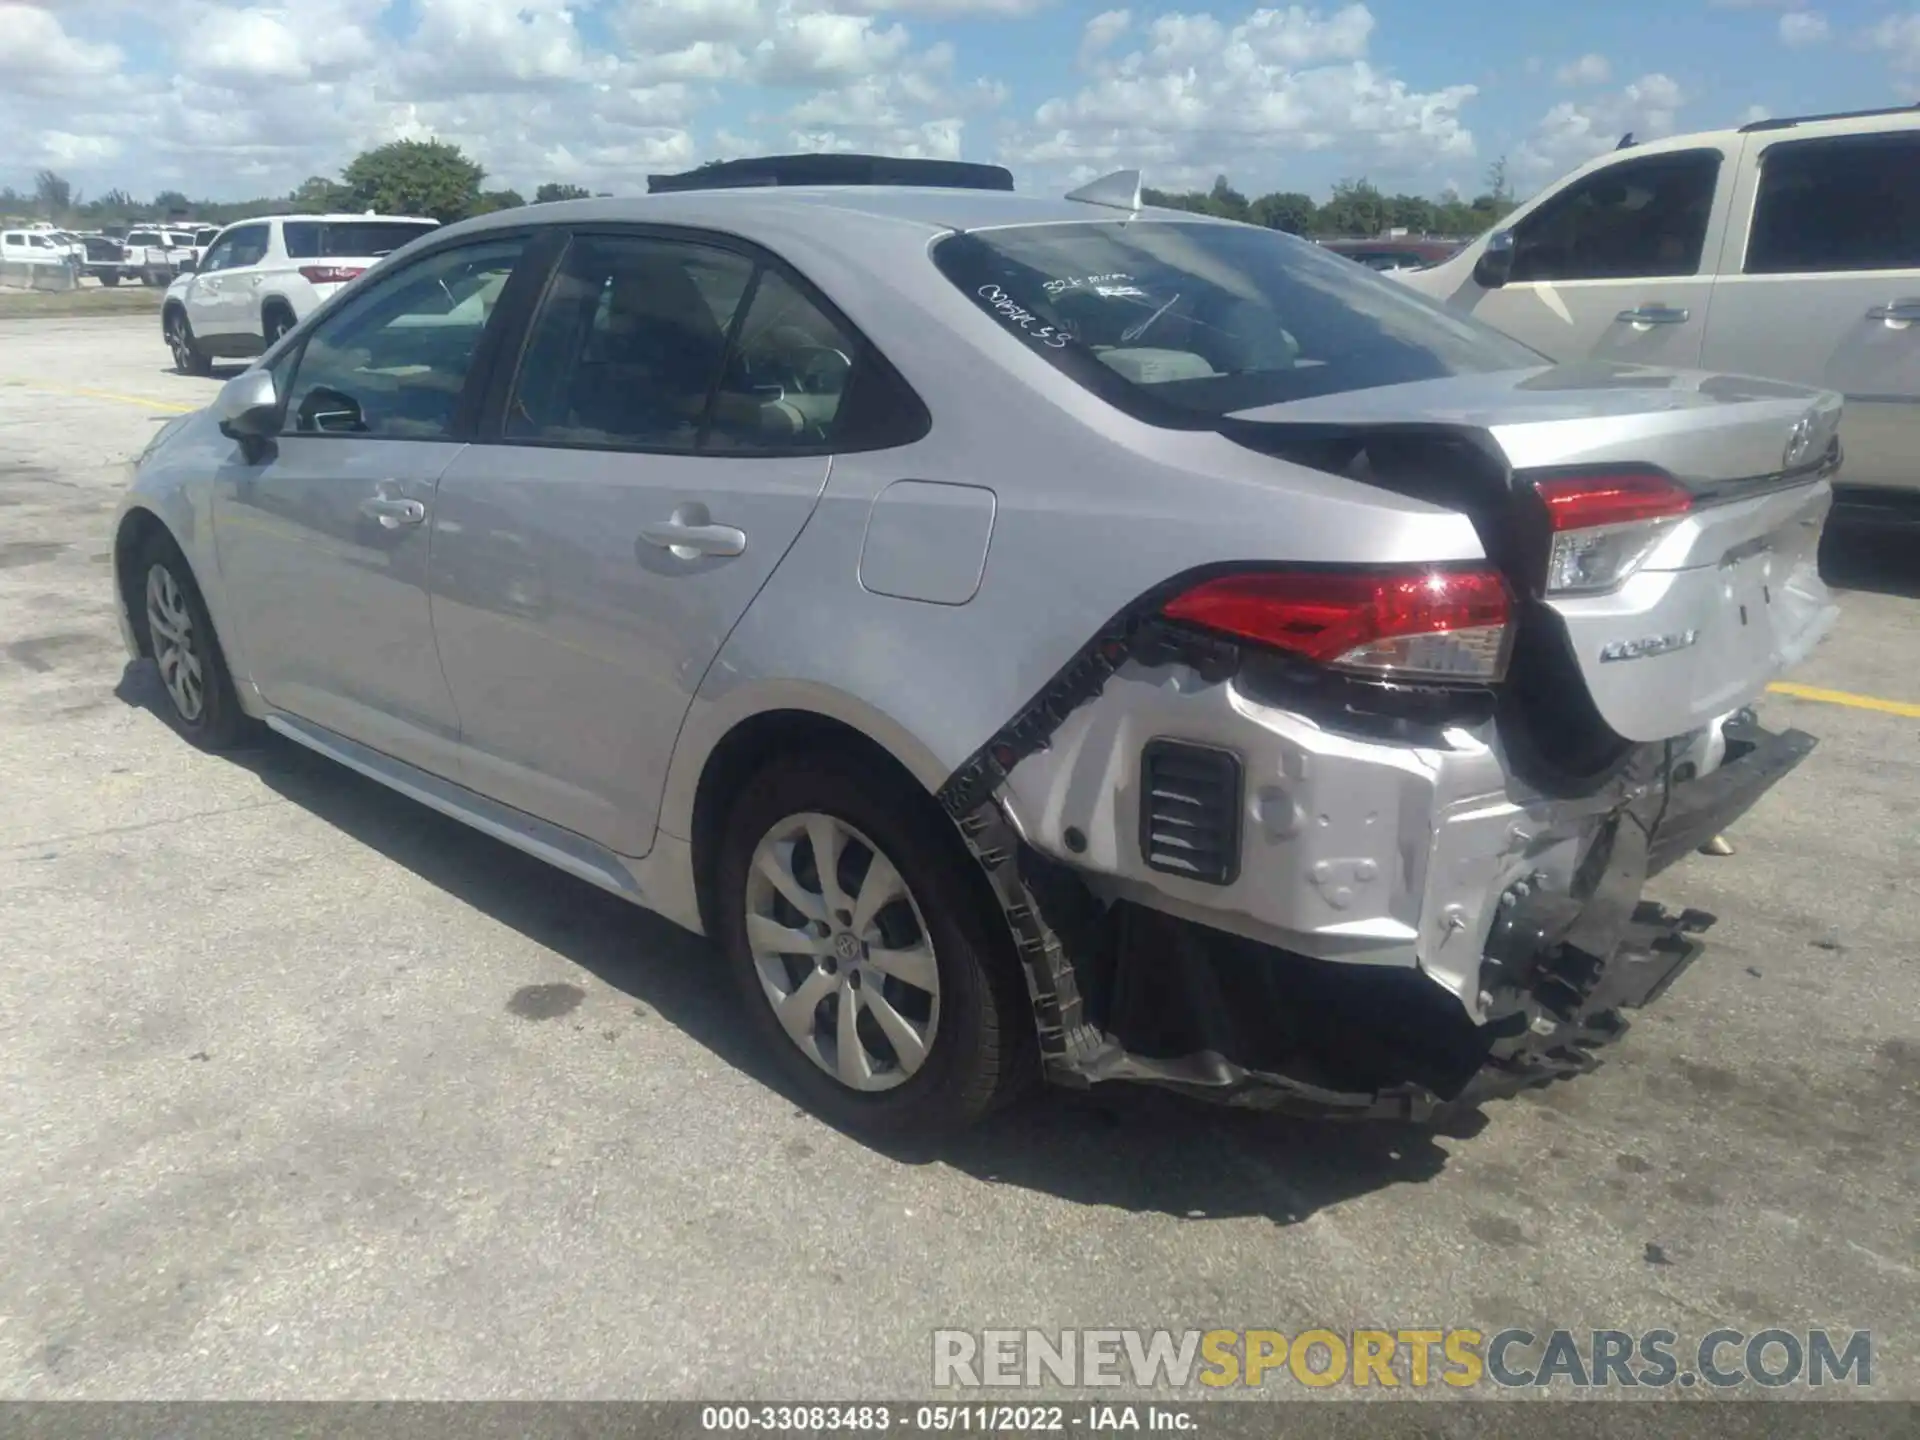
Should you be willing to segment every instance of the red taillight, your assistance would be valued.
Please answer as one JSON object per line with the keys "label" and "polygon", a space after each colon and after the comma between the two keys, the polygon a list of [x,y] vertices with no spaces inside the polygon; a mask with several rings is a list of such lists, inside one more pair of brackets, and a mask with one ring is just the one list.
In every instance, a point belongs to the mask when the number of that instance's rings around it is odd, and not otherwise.
{"label": "red taillight", "polygon": [[1546,510],[1552,535],[1544,587],[1548,595],[1590,594],[1610,590],[1625,582],[1653,552],[1669,524],[1691,511],[1692,495],[1663,473],[1638,470],[1543,478],[1534,487]]}
{"label": "red taillight", "polygon": [[1688,512],[1692,503],[1689,492],[1664,475],[1654,472],[1628,472],[1544,479],[1534,485],[1545,504],[1555,533],[1607,525],[1673,518]]}
{"label": "red taillight", "polygon": [[353,280],[363,273],[366,267],[358,266],[334,266],[317,265],[300,267],[299,273],[312,284],[332,284],[343,283]]}
{"label": "red taillight", "polygon": [[1490,568],[1421,567],[1386,570],[1264,570],[1228,575],[1201,582],[1164,606],[1165,616],[1302,656],[1320,664],[1392,677],[1493,681],[1503,675],[1509,646],[1510,597],[1502,576]]}

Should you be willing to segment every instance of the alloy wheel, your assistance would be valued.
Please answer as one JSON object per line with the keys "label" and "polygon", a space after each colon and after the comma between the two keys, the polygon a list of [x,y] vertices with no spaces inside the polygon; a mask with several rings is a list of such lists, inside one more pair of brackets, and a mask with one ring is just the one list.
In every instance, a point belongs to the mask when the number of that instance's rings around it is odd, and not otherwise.
{"label": "alloy wheel", "polygon": [[166,329],[167,340],[177,368],[183,371],[190,370],[194,359],[191,342],[186,332],[186,323],[182,317],[175,315],[168,322]]}
{"label": "alloy wheel", "polygon": [[789,816],[769,829],[756,846],[747,879],[746,936],[761,989],[786,1035],[814,1064],[850,1089],[865,1092],[887,1091],[909,1080],[925,1063],[939,1028],[940,981],[933,943],[918,903],[892,861],[858,829],[831,815],[809,812]]}
{"label": "alloy wheel", "polygon": [[179,582],[165,564],[155,564],[149,569],[146,586],[146,612],[154,659],[174,706],[182,720],[192,725],[202,718],[205,708],[205,677],[193,621]]}

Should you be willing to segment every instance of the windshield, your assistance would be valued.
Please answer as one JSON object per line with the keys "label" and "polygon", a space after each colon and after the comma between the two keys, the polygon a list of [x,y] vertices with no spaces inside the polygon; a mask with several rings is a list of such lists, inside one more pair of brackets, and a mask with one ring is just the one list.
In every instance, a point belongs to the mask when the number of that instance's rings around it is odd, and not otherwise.
{"label": "windshield", "polygon": [[1318,246],[1276,232],[1247,226],[1152,220],[1116,220],[999,228],[953,235],[938,242],[932,256],[941,270],[1011,333],[1075,379],[1130,413],[1154,423],[1205,424],[1237,411],[1314,396],[1456,375],[1535,367],[1547,363],[1539,354],[1499,333]]}
{"label": "windshield", "polygon": [[286,221],[283,232],[288,256],[297,259],[328,258],[369,258],[382,256],[437,228],[433,222],[370,221]]}

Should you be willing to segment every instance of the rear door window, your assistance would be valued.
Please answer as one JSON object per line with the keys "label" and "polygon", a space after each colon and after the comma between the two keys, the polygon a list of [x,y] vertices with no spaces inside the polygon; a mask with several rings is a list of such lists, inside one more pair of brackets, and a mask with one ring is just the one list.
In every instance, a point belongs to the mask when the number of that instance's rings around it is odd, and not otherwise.
{"label": "rear door window", "polygon": [[1749,275],[1920,269],[1920,131],[1775,143],[1764,152],[1744,268]]}
{"label": "rear door window", "polygon": [[1543,203],[1515,226],[1512,281],[1543,281],[1686,277],[1699,273],[1722,157],[1718,149],[1671,153],[1618,162],[1591,173]]}
{"label": "rear door window", "polygon": [[753,260],[720,248],[640,235],[584,235],[573,240],[535,319],[503,424],[507,441],[689,452],[695,448],[722,365],[735,311],[754,274]]}

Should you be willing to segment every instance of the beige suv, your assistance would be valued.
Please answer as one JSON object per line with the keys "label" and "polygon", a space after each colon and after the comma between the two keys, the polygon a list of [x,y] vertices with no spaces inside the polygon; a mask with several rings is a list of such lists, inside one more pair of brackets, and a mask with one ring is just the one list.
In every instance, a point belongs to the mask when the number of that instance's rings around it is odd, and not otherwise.
{"label": "beige suv", "polygon": [[1750,374],[1839,391],[1846,397],[1842,500],[1910,517],[1920,496],[1920,106],[1840,115],[1758,121],[1734,130],[1686,135],[1622,148],[1591,161],[1517,210],[1506,223],[1430,269],[1396,273],[1397,280],[1481,318],[1559,361],[1594,358]]}

